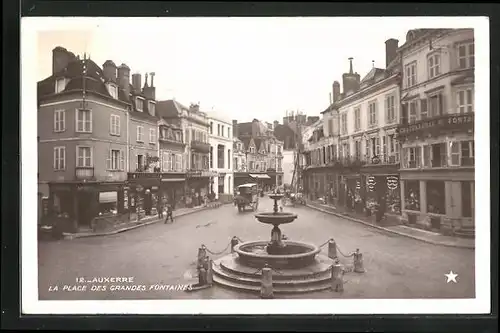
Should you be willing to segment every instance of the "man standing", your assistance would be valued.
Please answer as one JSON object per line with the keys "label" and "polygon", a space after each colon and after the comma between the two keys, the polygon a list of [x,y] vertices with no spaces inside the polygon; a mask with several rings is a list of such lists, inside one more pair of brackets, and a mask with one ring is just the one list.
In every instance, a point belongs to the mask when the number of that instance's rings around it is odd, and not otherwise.
{"label": "man standing", "polygon": [[166,204],[167,211],[167,215],[165,220],[165,224],[167,224],[169,219],[169,217],[172,224],[173,222],[173,207],[170,201],[167,201],[167,206]]}
{"label": "man standing", "polygon": [[163,198],[160,196],[158,196],[157,201],[157,207],[158,219],[163,219],[163,208],[164,210],[163,203]]}

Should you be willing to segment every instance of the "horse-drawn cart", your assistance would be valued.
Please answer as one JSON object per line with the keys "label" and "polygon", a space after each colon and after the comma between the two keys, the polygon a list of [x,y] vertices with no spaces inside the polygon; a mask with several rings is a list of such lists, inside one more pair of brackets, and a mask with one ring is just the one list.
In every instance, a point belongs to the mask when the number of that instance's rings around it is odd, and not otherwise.
{"label": "horse-drawn cart", "polygon": [[259,193],[257,184],[253,183],[249,183],[238,186],[237,190],[238,190],[236,197],[235,195],[234,203],[238,208],[238,212],[243,212],[248,207],[255,211],[257,210],[259,201]]}

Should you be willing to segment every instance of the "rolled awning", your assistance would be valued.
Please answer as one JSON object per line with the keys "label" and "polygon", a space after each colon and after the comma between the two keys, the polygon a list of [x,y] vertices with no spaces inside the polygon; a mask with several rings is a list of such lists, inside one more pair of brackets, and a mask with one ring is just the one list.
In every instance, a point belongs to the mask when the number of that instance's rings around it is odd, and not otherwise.
{"label": "rolled awning", "polygon": [[250,174],[250,177],[258,179],[271,179],[269,178],[271,177],[266,174]]}
{"label": "rolled awning", "polygon": [[160,180],[162,181],[160,182],[181,182],[185,181],[185,178],[165,178]]}
{"label": "rolled awning", "polygon": [[99,202],[102,203],[117,202],[117,192],[100,192],[99,195]]}

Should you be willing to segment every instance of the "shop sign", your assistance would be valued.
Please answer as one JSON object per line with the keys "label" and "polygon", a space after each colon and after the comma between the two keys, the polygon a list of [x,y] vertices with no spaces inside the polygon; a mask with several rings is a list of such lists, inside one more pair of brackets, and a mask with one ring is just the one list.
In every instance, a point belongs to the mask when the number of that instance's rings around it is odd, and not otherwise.
{"label": "shop sign", "polygon": [[467,115],[448,115],[441,117],[429,120],[423,121],[413,124],[402,126],[396,129],[397,134],[405,135],[421,131],[422,130],[437,128],[458,128],[473,124],[474,122],[474,116],[472,113]]}
{"label": "shop sign", "polygon": [[380,162],[380,158],[378,156],[374,156],[372,159],[372,164],[379,164]]}
{"label": "shop sign", "polygon": [[136,187],[136,191],[138,192],[142,192],[144,189],[145,188],[141,185],[137,185]]}

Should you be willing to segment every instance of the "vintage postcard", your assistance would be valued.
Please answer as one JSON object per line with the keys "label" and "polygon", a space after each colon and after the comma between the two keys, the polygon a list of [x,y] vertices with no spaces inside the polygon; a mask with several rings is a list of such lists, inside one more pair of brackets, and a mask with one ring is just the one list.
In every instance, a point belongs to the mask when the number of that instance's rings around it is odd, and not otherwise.
{"label": "vintage postcard", "polygon": [[117,18],[45,18],[21,19],[22,112],[22,312],[29,314],[133,313],[138,314],[287,314],[486,313],[490,312],[489,101],[489,20],[483,17]]}

